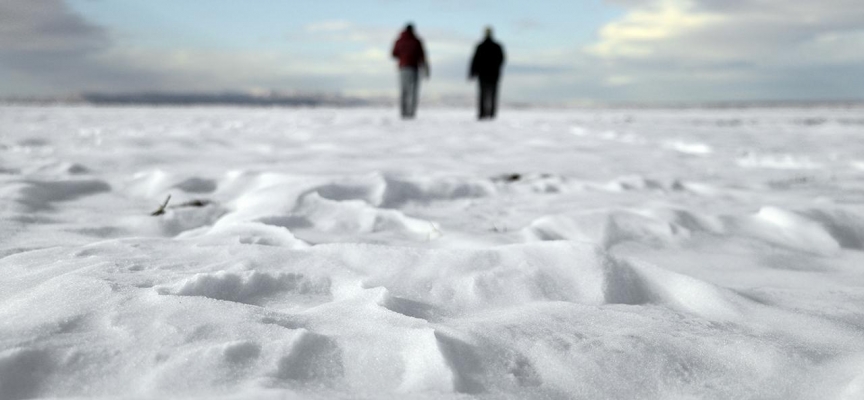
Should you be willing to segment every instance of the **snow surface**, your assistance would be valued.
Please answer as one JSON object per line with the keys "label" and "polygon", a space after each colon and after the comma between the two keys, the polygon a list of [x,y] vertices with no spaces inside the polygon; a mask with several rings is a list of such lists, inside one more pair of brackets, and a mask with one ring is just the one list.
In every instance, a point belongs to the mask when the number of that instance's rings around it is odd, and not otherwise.
{"label": "snow surface", "polygon": [[[348,398],[751,399],[864,399],[864,113],[863,109],[627,110],[505,111],[497,122],[477,123],[468,110],[423,110],[418,121],[400,121],[391,109],[117,108],[4,106],[0,116],[0,399],[69,396],[121,398]],[[171,194],[163,215],[150,216]]]}

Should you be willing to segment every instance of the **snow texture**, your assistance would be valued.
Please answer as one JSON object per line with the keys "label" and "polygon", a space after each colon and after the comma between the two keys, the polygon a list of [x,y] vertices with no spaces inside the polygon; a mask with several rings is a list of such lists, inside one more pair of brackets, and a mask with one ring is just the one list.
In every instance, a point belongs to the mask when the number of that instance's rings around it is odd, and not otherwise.
{"label": "snow texture", "polygon": [[3,106],[0,115],[0,399],[53,398],[250,398],[775,399],[863,399],[864,391],[864,151],[860,109],[589,110],[506,110],[498,121],[478,123],[464,110],[427,110],[415,121],[399,121],[392,110],[31,107]]}

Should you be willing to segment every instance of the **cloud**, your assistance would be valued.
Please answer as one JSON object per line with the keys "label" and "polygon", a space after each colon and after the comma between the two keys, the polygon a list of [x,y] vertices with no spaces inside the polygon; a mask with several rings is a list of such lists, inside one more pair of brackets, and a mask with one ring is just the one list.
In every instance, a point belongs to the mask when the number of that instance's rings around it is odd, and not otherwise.
{"label": "cloud", "polygon": [[[615,76],[627,76],[627,96],[638,98],[644,96],[673,100],[772,99],[776,98],[807,99],[860,97],[864,90],[862,79],[850,76],[849,71],[864,68],[864,4],[857,0],[824,0],[817,2],[792,2],[785,0],[609,0],[627,11],[620,19],[610,22],[600,29],[597,41],[583,49],[585,56],[593,59],[605,69],[608,83],[613,83]],[[849,84],[838,84],[845,79]]]}
{"label": "cloud", "polygon": [[51,94],[79,87],[84,81],[104,87],[114,84],[130,84],[136,81],[153,80],[154,74],[131,68],[117,70],[100,62],[98,58],[111,49],[113,42],[108,32],[102,27],[92,24],[70,10],[63,0],[35,0],[31,1],[0,1],[0,66],[17,81],[6,90],[15,90],[21,93],[47,92]]}
{"label": "cloud", "polygon": [[52,55],[81,55],[100,50],[109,44],[108,36],[103,29],[88,23],[79,16],[71,12],[62,0],[33,0],[31,1],[8,1],[0,2],[0,52],[6,53]]}
{"label": "cloud", "polygon": [[[383,73],[392,73],[385,47],[395,33],[362,27],[343,21],[325,21],[307,25],[296,37],[288,39],[322,44],[335,41],[350,44],[344,51],[334,56],[314,51],[308,54],[298,50],[273,50],[251,49],[152,48],[120,45],[106,28],[93,24],[71,10],[63,0],[31,0],[0,3],[0,76],[13,80],[4,85],[2,95],[54,95],[84,92],[185,91],[214,92],[232,90],[268,89],[309,92],[336,92],[369,91],[367,86],[384,87]],[[377,40],[378,46],[369,45]]]}
{"label": "cloud", "polygon": [[[766,64],[781,60],[785,63],[792,60],[787,56],[803,48],[813,52],[833,40],[858,37],[864,24],[864,4],[856,0],[824,0],[817,2],[791,2],[783,0],[658,0],[643,2],[615,0],[614,3],[628,5],[629,12],[620,20],[611,22],[601,29],[598,42],[588,47],[586,51],[598,57],[609,60],[632,58],[666,58],[690,63],[707,62],[718,63],[741,62]],[[820,61],[818,57],[795,58],[801,65]],[[851,46],[849,53],[855,52],[857,46]],[[834,42],[834,52],[841,50]]]}
{"label": "cloud", "polygon": [[696,30],[720,23],[726,18],[719,14],[693,12],[691,2],[676,0],[663,0],[651,4],[646,7],[640,7],[629,13],[621,20],[610,23],[600,29],[600,42],[588,47],[587,51],[602,58],[648,57],[656,53],[658,45]]}

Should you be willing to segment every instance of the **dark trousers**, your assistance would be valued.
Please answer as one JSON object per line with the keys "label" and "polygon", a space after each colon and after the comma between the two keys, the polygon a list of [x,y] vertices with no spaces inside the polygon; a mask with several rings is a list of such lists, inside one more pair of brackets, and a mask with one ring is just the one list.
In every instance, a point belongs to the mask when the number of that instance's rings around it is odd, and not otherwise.
{"label": "dark trousers", "polygon": [[497,100],[498,82],[497,80],[491,81],[485,81],[481,80],[479,83],[479,102],[478,106],[479,110],[479,119],[494,118],[496,113]]}
{"label": "dark trousers", "polygon": [[400,104],[401,116],[404,118],[413,118],[416,113],[418,101],[419,83],[419,75],[418,68],[414,67],[404,67],[400,69]]}

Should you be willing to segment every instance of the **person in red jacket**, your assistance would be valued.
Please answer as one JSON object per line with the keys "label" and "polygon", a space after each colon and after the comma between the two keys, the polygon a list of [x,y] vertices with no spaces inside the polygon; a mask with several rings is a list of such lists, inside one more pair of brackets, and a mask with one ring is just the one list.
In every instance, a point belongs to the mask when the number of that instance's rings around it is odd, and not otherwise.
{"label": "person in red jacket", "polygon": [[421,39],[415,35],[413,25],[409,23],[394,45],[392,53],[393,57],[398,59],[401,91],[400,102],[401,114],[403,118],[409,119],[415,117],[418,101],[420,69],[422,68],[426,78],[430,77],[430,71]]}

